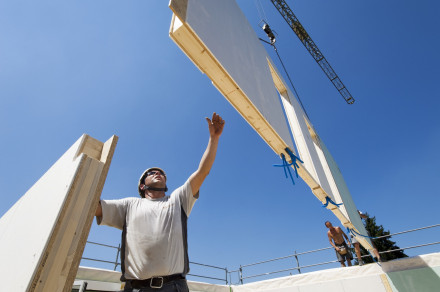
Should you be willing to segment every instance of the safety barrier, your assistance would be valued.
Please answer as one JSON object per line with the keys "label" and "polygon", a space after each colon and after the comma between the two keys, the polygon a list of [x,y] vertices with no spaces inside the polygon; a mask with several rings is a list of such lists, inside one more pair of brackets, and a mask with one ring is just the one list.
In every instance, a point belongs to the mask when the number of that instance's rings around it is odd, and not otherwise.
{"label": "safety barrier", "polygon": [[[188,276],[207,279],[224,282],[226,285],[230,284],[243,284],[244,280],[286,272],[296,271],[301,274],[301,269],[305,269],[339,262],[336,260],[323,262],[301,266],[299,260],[299,256],[320,252],[333,249],[333,247],[326,247],[309,251],[301,252],[281,257],[266,260],[254,263],[242,265],[237,269],[230,271],[226,268],[194,262],[190,262],[191,270],[196,266],[207,268],[206,273],[201,274],[188,274]],[[251,267],[278,261],[291,258],[295,258],[296,266],[278,270],[248,275],[244,276],[244,270]],[[115,271],[120,264],[119,259],[121,250],[121,246],[114,246],[88,241],[86,246],[89,245],[97,245],[103,247],[111,248],[116,250],[116,259],[113,261],[83,257],[82,260],[99,262],[112,265]],[[430,243],[420,244],[397,249],[378,252],[382,254],[418,248],[440,244],[440,242],[432,242]],[[440,224],[439,224],[408,230],[374,238],[377,239],[389,237],[403,234],[432,228],[440,226]],[[212,276],[208,274],[214,270],[220,270],[225,274],[224,278],[219,276]],[[232,280],[233,275],[237,275],[236,283]],[[365,255],[361,257],[370,257],[370,255]]]}
{"label": "safety barrier", "polygon": [[[113,266],[113,270],[116,271],[117,267],[121,265],[119,258],[121,251],[121,245],[116,246],[108,245],[90,241],[87,241],[86,245],[95,245],[109,248],[116,249],[116,259],[113,261],[106,260],[86,257],[82,257],[82,260],[98,262],[107,264],[111,264]],[[194,277],[214,280],[224,282],[228,286],[228,275],[230,274],[227,268],[193,262],[190,261],[191,271],[193,266],[199,266],[211,269],[222,270],[224,273],[224,278],[216,277],[207,275],[197,274],[188,274],[188,276],[192,276]]]}
{"label": "safety barrier", "polygon": [[[309,268],[338,262],[337,260],[329,261],[313,264],[308,265],[300,266],[299,261],[299,256],[333,249],[333,247],[327,247],[309,251],[297,253],[295,250],[295,253],[287,256],[270,259],[254,263],[244,265],[240,265],[239,269],[230,271],[229,278],[229,282],[232,283],[232,274],[237,273],[238,283],[235,284],[243,284],[244,280],[254,278],[285,272],[296,271],[301,274],[301,269]],[[243,272],[245,268],[277,261],[289,258],[295,258],[296,263],[296,267],[293,267],[279,270],[245,276]],[[436,245],[440,244],[440,242],[432,242],[430,243],[422,244],[396,249],[378,252],[382,254],[400,251],[429,246]],[[423,230],[440,226],[440,224],[433,225],[409,230],[373,238],[377,239],[389,237],[417,231]],[[370,255],[365,255],[361,258],[370,257]]]}

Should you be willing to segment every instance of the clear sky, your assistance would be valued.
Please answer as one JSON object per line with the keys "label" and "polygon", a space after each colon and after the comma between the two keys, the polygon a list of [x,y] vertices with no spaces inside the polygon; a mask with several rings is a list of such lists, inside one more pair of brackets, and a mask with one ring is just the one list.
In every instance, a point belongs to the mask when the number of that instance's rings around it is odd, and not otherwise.
{"label": "clear sky", "polygon": [[[294,186],[280,168],[273,167],[280,159],[171,40],[168,35],[172,12],[165,1],[122,1],[106,0],[53,2],[55,1],[0,1],[0,185],[1,193],[0,216],[7,211],[84,132],[104,142],[113,134],[120,137],[102,196],[105,200],[137,195],[137,181],[143,170],[151,166],[160,166],[166,170],[170,190],[180,186],[197,167],[209,139],[205,117],[218,112],[226,121],[215,164],[201,191],[201,196],[189,218],[189,252],[191,261],[235,269],[246,264],[328,246],[324,221],[329,220],[339,225],[332,213],[324,208],[300,178]],[[440,97],[438,90],[440,75],[440,4],[435,0],[415,1],[334,1],[316,0],[287,2],[356,100],[354,105],[348,106],[269,1],[262,1],[266,20],[277,33],[277,46],[312,122],[341,169],[358,209],[377,217],[377,222],[393,233],[438,223],[440,143]],[[392,238],[402,247],[438,241],[439,228]],[[107,227],[99,227],[94,223],[88,240],[113,245],[119,245],[121,231]],[[254,0],[238,0],[239,5],[261,38],[267,37],[258,26],[260,19]],[[332,251],[300,257],[301,265],[334,260]],[[266,272],[292,266],[291,261],[245,272]],[[113,249],[102,253],[86,250],[87,256],[115,260]],[[410,255],[440,251],[438,246],[406,251]],[[83,261],[82,265],[100,265]],[[272,59],[277,59],[268,46]]]}

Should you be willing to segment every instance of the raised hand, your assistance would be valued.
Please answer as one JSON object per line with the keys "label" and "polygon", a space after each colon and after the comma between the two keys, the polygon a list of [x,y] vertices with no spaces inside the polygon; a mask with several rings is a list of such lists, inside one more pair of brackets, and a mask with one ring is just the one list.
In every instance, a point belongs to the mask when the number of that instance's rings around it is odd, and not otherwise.
{"label": "raised hand", "polygon": [[211,119],[210,120],[207,116],[206,119],[208,123],[210,135],[213,138],[219,138],[222,133],[225,122],[221,117],[221,116],[217,114],[214,112]]}

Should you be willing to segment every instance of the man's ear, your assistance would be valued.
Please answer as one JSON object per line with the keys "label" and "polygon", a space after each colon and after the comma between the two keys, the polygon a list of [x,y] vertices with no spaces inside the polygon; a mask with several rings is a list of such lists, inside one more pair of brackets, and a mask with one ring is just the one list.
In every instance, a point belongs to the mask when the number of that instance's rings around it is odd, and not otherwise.
{"label": "man's ear", "polygon": [[145,190],[146,188],[147,187],[143,184],[141,184],[140,187],[141,190]]}

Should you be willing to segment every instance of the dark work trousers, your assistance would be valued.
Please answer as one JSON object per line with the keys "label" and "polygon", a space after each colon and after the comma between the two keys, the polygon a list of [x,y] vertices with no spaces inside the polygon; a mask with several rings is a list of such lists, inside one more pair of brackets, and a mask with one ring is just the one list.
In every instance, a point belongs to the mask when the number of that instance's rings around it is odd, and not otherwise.
{"label": "dark work trousers", "polygon": [[179,279],[164,284],[162,288],[153,288],[149,287],[137,288],[131,288],[130,285],[126,285],[125,290],[124,288],[123,292],[189,292],[189,289],[187,284],[186,279]]}

